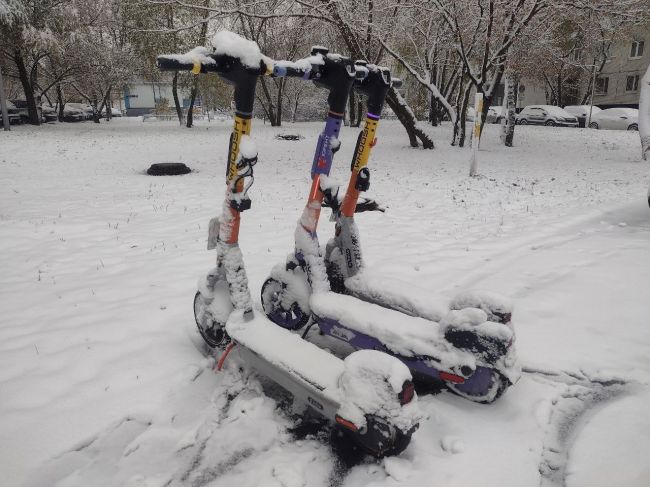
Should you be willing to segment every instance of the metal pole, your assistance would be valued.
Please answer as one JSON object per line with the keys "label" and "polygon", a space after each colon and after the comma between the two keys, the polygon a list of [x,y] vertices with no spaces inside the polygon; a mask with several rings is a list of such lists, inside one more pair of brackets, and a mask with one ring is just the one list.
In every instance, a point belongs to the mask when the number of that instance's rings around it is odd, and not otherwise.
{"label": "metal pole", "polygon": [[5,131],[10,131],[10,126],[6,102],[4,90],[1,67],[0,69],[0,109],[2,113],[3,126]]}
{"label": "metal pole", "polygon": [[595,88],[596,72],[596,66],[594,63],[593,67],[593,71],[591,87],[590,102],[590,108],[589,113],[588,120],[586,124],[586,128],[589,128],[591,122],[593,107],[594,92]]}

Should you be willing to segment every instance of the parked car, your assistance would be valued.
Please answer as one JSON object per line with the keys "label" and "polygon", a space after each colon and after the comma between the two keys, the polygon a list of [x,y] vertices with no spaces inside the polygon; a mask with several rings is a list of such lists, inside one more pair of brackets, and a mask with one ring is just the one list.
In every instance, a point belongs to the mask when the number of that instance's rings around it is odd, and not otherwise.
{"label": "parked car", "polygon": [[626,130],[638,131],[638,120],[639,112],[637,109],[629,108],[609,108],[601,111],[594,116],[592,114],[592,120],[588,128],[599,129]]}
{"label": "parked car", "polygon": [[91,106],[87,104],[70,102],[66,104],[66,108],[68,107],[72,109],[75,109],[81,112],[84,120],[91,120],[93,117],[93,110]]}
{"label": "parked car", "polygon": [[500,124],[503,118],[503,106],[492,106],[488,108],[487,119],[487,123],[493,123]]}
{"label": "parked car", "polygon": [[585,127],[587,121],[589,117],[590,109],[591,111],[592,117],[597,113],[601,111],[600,107],[595,106],[585,105],[575,105],[573,106],[565,106],[564,109],[572,115],[578,118],[579,127]]}
{"label": "parked car", "polygon": [[[7,100],[6,104],[7,108],[9,123],[10,125],[23,123],[20,113],[18,109],[12,102]],[[2,117],[0,113],[0,126],[4,125]]]}
{"label": "parked car", "polygon": [[81,104],[69,103],[64,106],[63,115],[63,120],[66,122],[77,122],[85,120],[86,116],[82,109],[77,106]]}
{"label": "parked car", "polygon": [[48,105],[43,105],[42,108],[42,118],[43,118],[45,122],[49,122],[56,121],[58,118],[58,114],[56,109],[55,108]]}
{"label": "parked car", "polygon": [[[489,107],[486,119],[486,123],[501,123],[502,117],[501,112],[502,114],[502,107],[499,106],[495,107]],[[468,107],[466,114],[466,121],[473,122],[475,115],[475,109],[472,107]]]}
{"label": "parked car", "polygon": [[516,123],[521,125],[532,124],[551,126],[563,126],[578,127],[578,119],[560,107],[548,105],[528,105],[516,116]]}
{"label": "parked car", "polygon": [[16,100],[11,100],[11,102],[17,109],[23,123],[27,123],[29,120],[29,115],[27,102],[26,100],[22,100],[14,99]]}
{"label": "parked car", "polygon": [[[112,108],[111,109],[111,116],[114,117],[122,117],[122,112],[118,109],[114,107]],[[101,112],[101,116],[104,117],[106,116],[106,108],[103,108],[105,109]]]}

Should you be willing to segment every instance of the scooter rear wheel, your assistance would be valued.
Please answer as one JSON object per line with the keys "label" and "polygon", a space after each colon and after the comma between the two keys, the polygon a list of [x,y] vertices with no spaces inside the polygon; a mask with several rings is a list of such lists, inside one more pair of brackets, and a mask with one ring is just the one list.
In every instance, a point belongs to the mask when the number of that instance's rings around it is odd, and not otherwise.
{"label": "scooter rear wheel", "polygon": [[510,386],[510,381],[497,370],[486,367],[477,367],[476,371],[465,382],[461,384],[445,381],[446,386],[453,392],[458,395],[474,402],[485,404],[490,404],[497,400],[505,391]]}
{"label": "scooter rear wheel", "polygon": [[367,424],[363,431],[354,432],[337,424],[332,433],[332,442],[335,449],[345,462],[349,464],[357,464],[363,455],[369,455],[377,458],[398,455],[406,449],[410,443],[413,431],[405,433],[377,416],[366,416]]}
{"label": "scooter rear wheel", "polygon": [[230,338],[226,332],[225,328],[225,324],[215,319],[208,309],[208,305],[200,291],[196,292],[194,300],[194,312],[195,320],[199,333],[208,346],[215,348],[223,347],[230,342]]}
{"label": "scooter rear wheel", "polygon": [[307,324],[310,318],[310,314],[304,310],[296,300],[287,305],[284,294],[287,290],[287,284],[273,278],[268,278],[262,287],[261,296],[262,305],[265,313],[270,320],[282,327],[291,330],[298,330]]}

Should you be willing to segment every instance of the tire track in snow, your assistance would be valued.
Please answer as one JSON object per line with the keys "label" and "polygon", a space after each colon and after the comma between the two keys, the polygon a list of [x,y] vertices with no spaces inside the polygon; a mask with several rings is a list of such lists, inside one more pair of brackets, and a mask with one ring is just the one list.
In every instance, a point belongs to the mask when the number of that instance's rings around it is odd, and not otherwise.
{"label": "tire track in snow", "polygon": [[565,487],[571,449],[577,437],[591,415],[597,411],[618,398],[626,392],[627,381],[620,378],[603,379],[590,377],[582,372],[552,371],[530,368],[524,368],[523,372],[552,382],[566,384],[566,389],[552,400],[552,407],[549,414],[548,425],[543,442],[543,447],[539,466],[540,480],[540,487]]}

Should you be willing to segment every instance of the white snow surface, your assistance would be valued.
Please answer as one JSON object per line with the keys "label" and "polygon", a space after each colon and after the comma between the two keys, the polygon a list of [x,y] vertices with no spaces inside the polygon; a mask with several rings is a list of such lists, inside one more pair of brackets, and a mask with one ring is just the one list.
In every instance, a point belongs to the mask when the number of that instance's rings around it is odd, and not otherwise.
{"label": "white snow surface", "polygon": [[[200,122],[190,131],[173,122],[146,123],[126,118],[100,124],[55,124],[42,127],[18,126],[0,136],[0,283],[0,468],[3,486],[346,486],[547,486],[596,487],[649,485],[650,432],[646,415],[650,392],[650,329],[648,325],[650,286],[650,211],[645,203],[650,167],[640,162],[638,133],[540,127],[517,127],[513,149],[500,145],[497,125],[487,125],[481,140],[481,178],[467,178],[468,151],[448,146],[450,126],[429,129],[438,143],[434,151],[413,150],[398,122],[382,120],[369,166],[373,173],[370,191],[388,210],[358,215],[367,272],[422,289],[416,299],[448,302],[465,288],[485,289],[513,299],[518,353],[525,369],[521,380],[491,406],[471,403],[448,392],[419,394],[418,403],[425,416],[408,449],[398,457],[341,468],[326,440],[310,436],[297,440],[289,431],[296,421],[264,390],[256,376],[237,368],[236,347],[222,372],[214,372],[214,359],[203,356],[191,312],[197,277],[214,266],[215,254],[205,250],[208,220],[220,211],[231,122]],[[294,244],[294,230],[309,189],[309,171],[321,123],[296,124],[288,127],[305,138],[286,144],[273,139],[280,130],[253,121],[253,133],[260,152],[250,210],[242,215],[240,242],[257,313],[260,287],[275,264],[283,262]],[[346,182],[358,130],[343,128],[332,176]],[[148,177],[142,173],[152,162],[185,161],[195,172],[179,177]],[[323,245],[331,233],[332,224],[321,218],[319,233]]]}
{"label": "white snow surface", "polygon": [[[226,30],[221,30],[215,34],[212,40],[212,44],[215,50],[215,54],[224,54],[241,59],[242,64],[251,68],[259,68],[262,59],[266,62],[270,61],[267,57],[262,54],[259,47],[256,42],[247,39],[233,32]],[[271,67],[273,63],[268,63]]]}
{"label": "white snow surface", "polygon": [[184,54],[169,54],[163,55],[163,57],[176,60],[181,63],[188,64],[198,63],[205,64],[215,64],[215,60],[208,56],[211,52],[205,47],[199,46]]}
{"label": "white snow surface", "polygon": [[240,140],[239,151],[240,156],[247,159],[255,159],[258,155],[258,150],[253,138],[247,135],[243,135]]}

